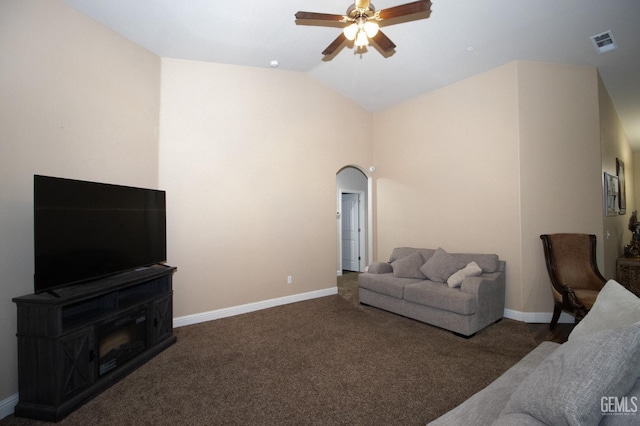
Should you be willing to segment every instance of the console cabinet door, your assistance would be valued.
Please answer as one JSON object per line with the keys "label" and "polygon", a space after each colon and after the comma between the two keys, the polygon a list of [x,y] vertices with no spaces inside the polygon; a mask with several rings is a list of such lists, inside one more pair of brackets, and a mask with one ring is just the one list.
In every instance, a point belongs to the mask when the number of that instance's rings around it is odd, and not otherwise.
{"label": "console cabinet door", "polygon": [[93,327],[88,327],[60,338],[58,346],[58,365],[61,367],[56,371],[60,402],[66,401],[91,386],[94,382],[95,364],[95,356]]}
{"label": "console cabinet door", "polygon": [[172,294],[170,293],[156,299],[152,302],[153,308],[152,306],[153,319],[151,323],[152,330],[151,335],[151,345],[161,341],[172,336],[173,332],[172,298]]}

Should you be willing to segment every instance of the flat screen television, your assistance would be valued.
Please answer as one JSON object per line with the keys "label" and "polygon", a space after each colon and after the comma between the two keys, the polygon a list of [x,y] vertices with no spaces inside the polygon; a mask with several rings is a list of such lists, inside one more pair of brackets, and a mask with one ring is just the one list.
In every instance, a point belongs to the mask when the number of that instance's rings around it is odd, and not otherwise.
{"label": "flat screen television", "polygon": [[166,195],[164,191],[36,175],[34,179],[34,255],[35,259],[34,292],[40,293],[126,271],[138,269],[166,261]]}

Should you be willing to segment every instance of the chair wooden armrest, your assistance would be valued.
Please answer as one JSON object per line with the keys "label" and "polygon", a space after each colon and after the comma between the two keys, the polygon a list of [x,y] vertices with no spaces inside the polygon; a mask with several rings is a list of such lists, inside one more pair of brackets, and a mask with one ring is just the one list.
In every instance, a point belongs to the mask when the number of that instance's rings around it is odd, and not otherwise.
{"label": "chair wooden armrest", "polygon": [[571,308],[575,313],[575,317],[578,322],[588,313],[588,309],[580,302],[576,295],[574,290],[570,287],[566,286],[562,286],[561,289],[562,296],[562,300],[564,305]]}

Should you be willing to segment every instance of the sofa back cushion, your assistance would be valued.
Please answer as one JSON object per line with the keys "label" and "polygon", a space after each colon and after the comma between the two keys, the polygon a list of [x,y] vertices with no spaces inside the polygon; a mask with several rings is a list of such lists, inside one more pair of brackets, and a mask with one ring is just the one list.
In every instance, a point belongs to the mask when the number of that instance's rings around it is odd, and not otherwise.
{"label": "sofa back cushion", "polygon": [[[491,273],[499,270],[499,260],[498,255],[494,254],[470,253],[450,253],[466,265],[473,261],[477,263],[484,273]],[[437,250],[434,249],[403,247],[398,247],[393,250],[389,259],[389,263],[392,263],[397,260],[417,252],[420,253],[425,262],[429,260]]]}
{"label": "sofa back cushion", "polygon": [[585,317],[578,324],[577,323],[567,339],[571,340],[577,337],[599,331],[611,329],[640,322],[640,298],[613,279],[608,281],[598,294],[595,302]]}
{"label": "sofa back cushion", "polygon": [[465,253],[454,253],[453,255],[459,259],[466,265],[473,261],[482,269],[483,273],[490,273],[498,271],[499,267],[499,260],[498,255],[494,254]]}
{"label": "sofa back cushion", "polygon": [[398,247],[394,248],[389,259],[389,263],[392,263],[397,260],[408,256],[413,254],[417,252],[420,253],[425,262],[427,260],[435,253],[435,249],[429,249],[406,247]]}
{"label": "sofa back cushion", "polygon": [[604,415],[601,403],[603,397],[622,397],[632,392],[640,376],[640,323],[579,336],[565,343],[542,362],[519,386],[511,396],[501,414],[525,413],[534,417],[545,424],[555,425],[560,424],[583,425],[600,423]]}

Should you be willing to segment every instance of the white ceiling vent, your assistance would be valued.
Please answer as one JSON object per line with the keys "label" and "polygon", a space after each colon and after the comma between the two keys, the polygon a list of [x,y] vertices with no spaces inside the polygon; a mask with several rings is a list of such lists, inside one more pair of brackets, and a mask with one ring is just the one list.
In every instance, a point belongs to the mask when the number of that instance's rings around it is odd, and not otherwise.
{"label": "white ceiling vent", "polygon": [[617,43],[616,43],[611,30],[600,34],[598,34],[590,37],[592,41],[594,46],[598,53],[603,53],[608,51],[617,49]]}

